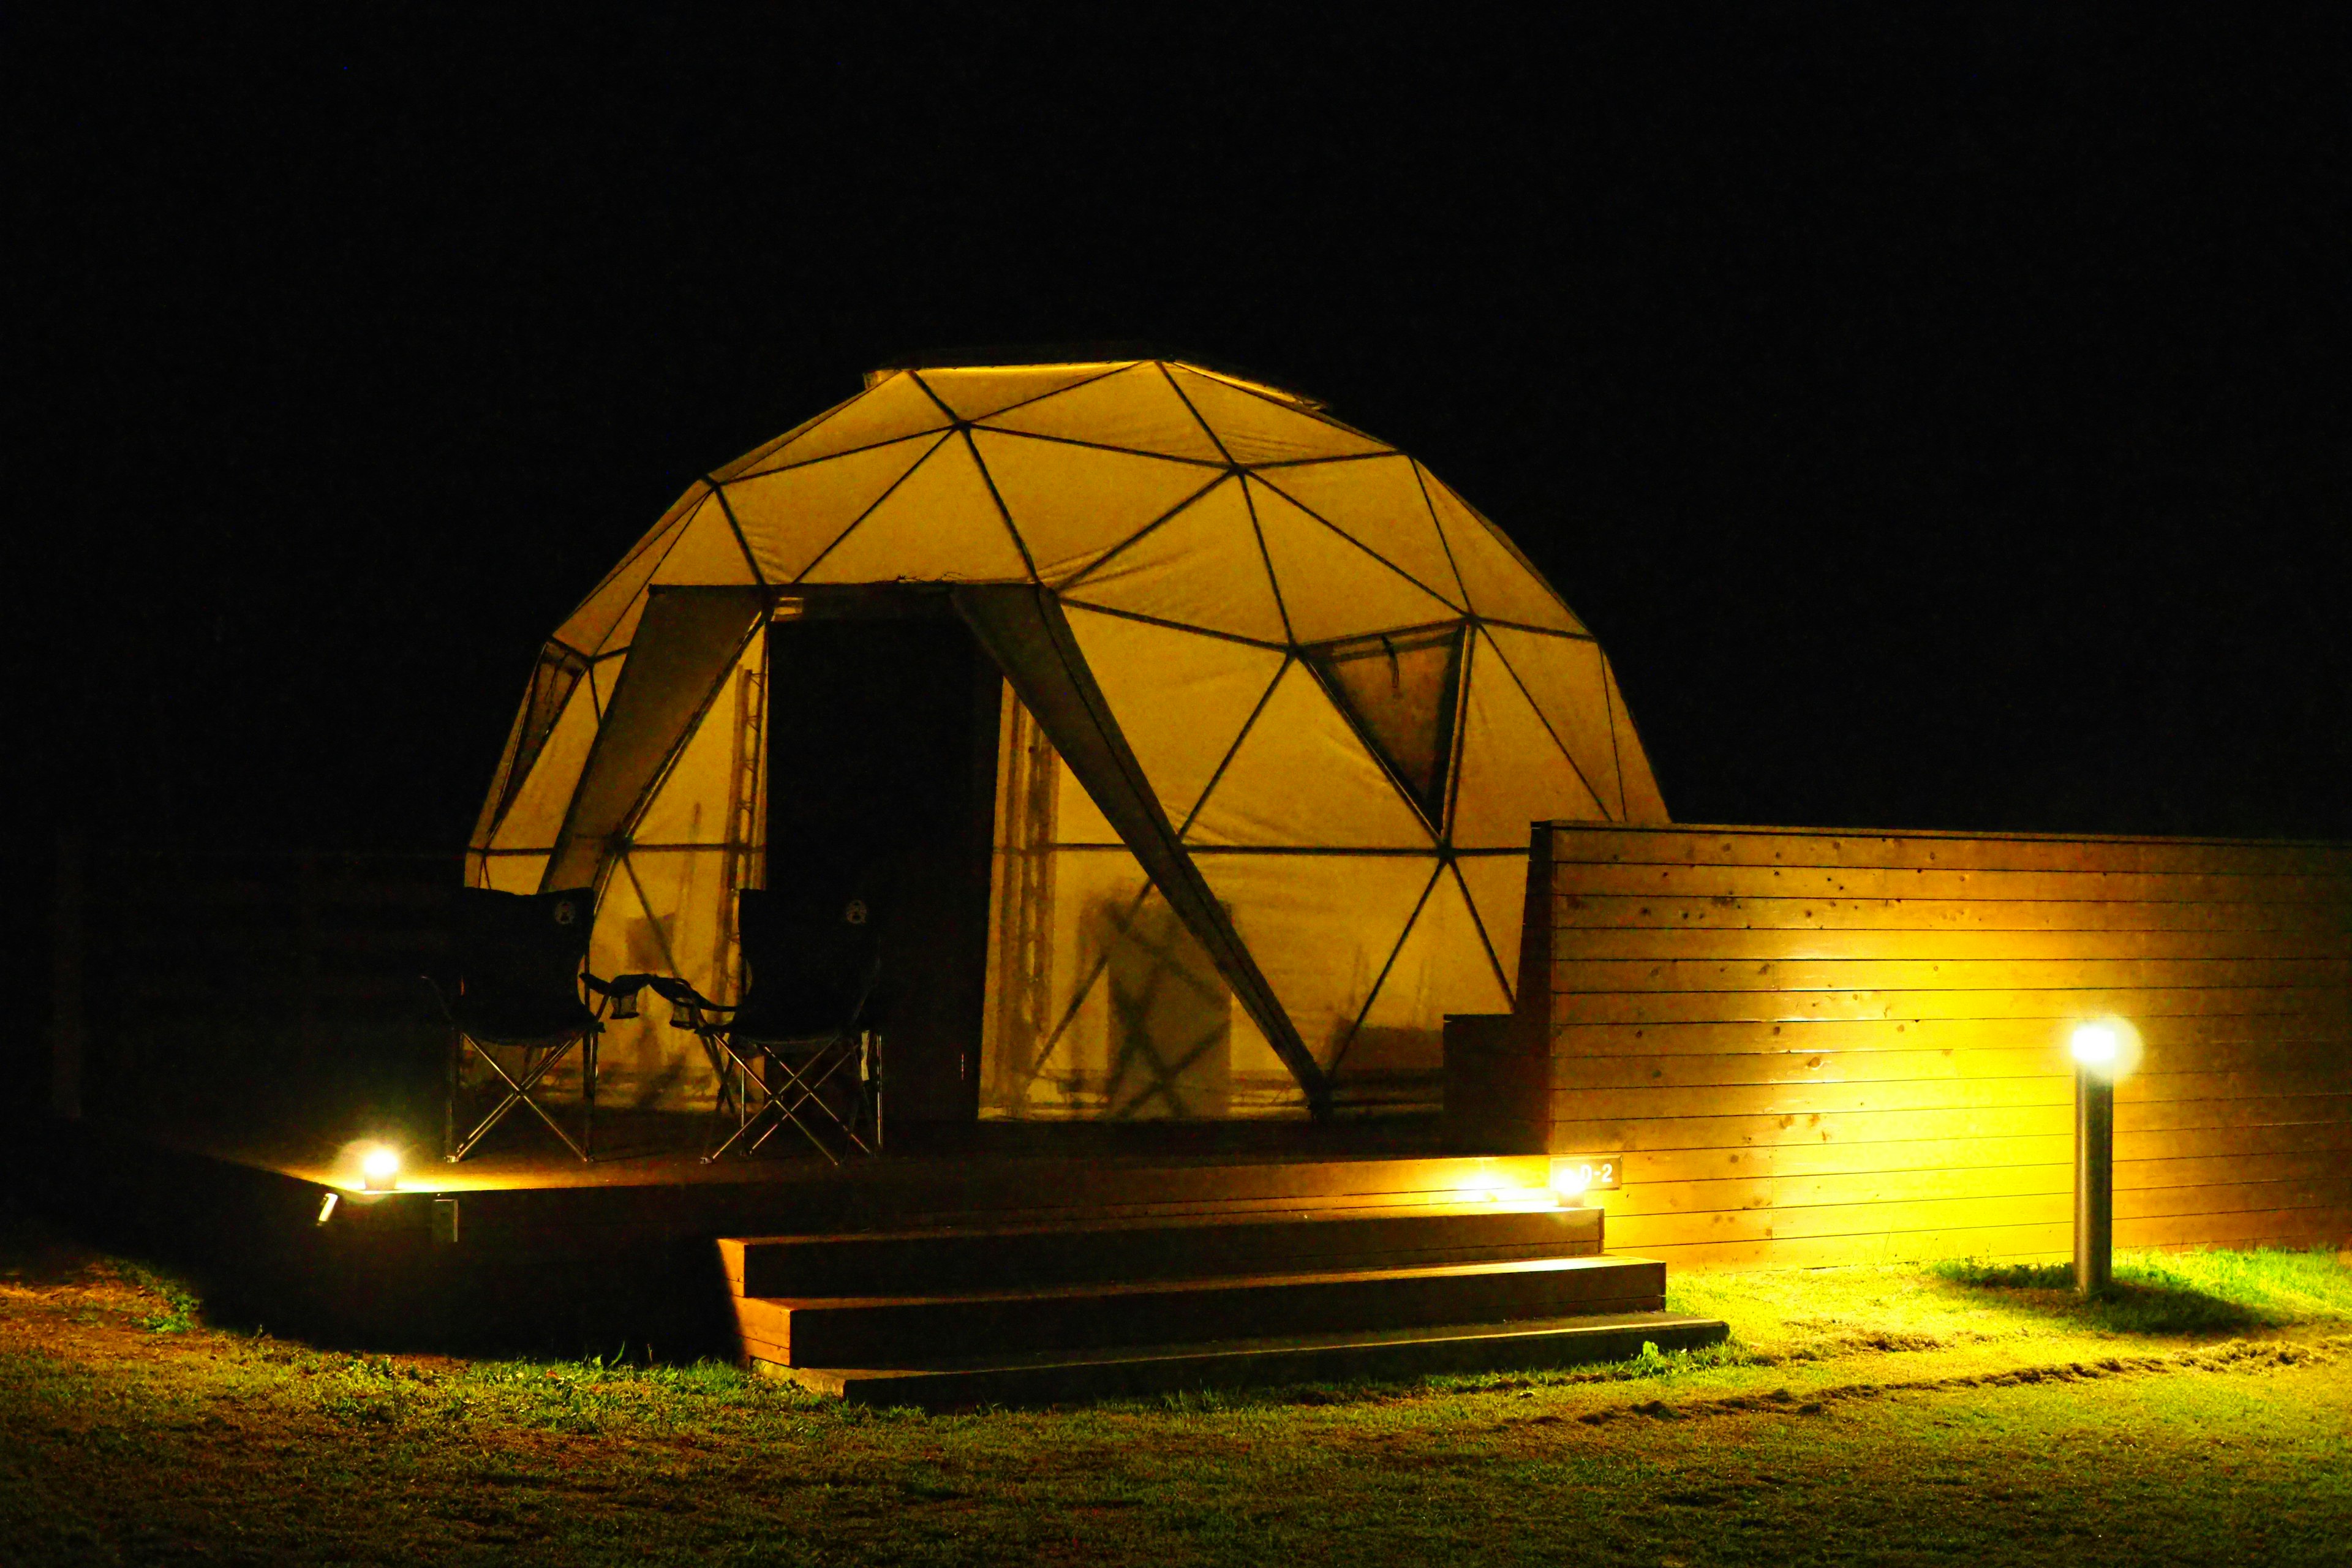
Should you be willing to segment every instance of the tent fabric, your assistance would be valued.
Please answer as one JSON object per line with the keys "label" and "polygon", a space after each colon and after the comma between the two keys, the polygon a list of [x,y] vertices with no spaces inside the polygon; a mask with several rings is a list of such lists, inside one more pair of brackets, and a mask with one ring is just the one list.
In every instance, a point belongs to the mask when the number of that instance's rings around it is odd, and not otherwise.
{"label": "tent fabric", "polygon": [[[981,1070],[983,1115],[1079,1117],[1299,1115],[1327,1086],[1342,1108],[1427,1102],[1444,1015],[1507,1006],[1516,973],[1529,822],[1541,818],[1663,822],[1666,813],[1610,662],[1581,621],[1501,531],[1412,458],[1283,389],[1174,360],[1109,360],[1055,364],[917,366],[874,373],[862,393],[695,482],[557,630],[530,681],[470,846],[471,881],[521,891],[570,879],[600,888],[594,960],[611,968],[665,968],[717,994],[732,985],[732,894],[763,876],[763,626],[821,595],[926,584],[950,590],[1005,674]],[[690,1105],[714,1083],[688,1040],[647,1028],[608,1036],[604,1062],[619,1098]]]}
{"label": "tent fabric", "polygon": [[1044,590],[1011,584],[958,589],[955,605],[1003,669],[1015,696],[1080,781],[1167,904],[1300,1084],[1310,1107],[1321,1111],[1329,1098],[1323,1074],[1199,873],[1180,846],[1156,795],[1054,599]]}

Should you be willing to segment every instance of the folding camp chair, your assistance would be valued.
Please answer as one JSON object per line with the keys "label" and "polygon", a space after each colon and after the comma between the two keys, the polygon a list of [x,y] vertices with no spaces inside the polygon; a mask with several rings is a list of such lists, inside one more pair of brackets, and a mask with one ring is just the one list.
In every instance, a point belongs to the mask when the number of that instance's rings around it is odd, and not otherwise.
{"label": "folding camp chair", "polygon": [[694,1030],[711,1051],[736,1106],[735,1128],[704,1159],[709,1163],[738,1146],[753,1152],[787,1123],[798,1128],[836,1165],[843,1151],[874,1154],[882,1144],[881,954],[876,925],[866,903],[838,883],[819,882],[784,892],[746,889],[740,894],[739,924],[748,989],[740,1004],[730,1009],[712,1003],[674,978],[647,982],[672,1002],[673,1026]]}
{"label": "folding camp chair", "polygon": [[[593,1136],[597,1048],[605,1020],[636,1016],[635,994],[648,977],[632,974],[606,983],[585,970],[594,896],[585,888],[526,896],[467,888],[460,890],[454,923],[455,989],[434,987],[453,1031],[445,1121],[445,1159],[459,1162],[519,1104],[529,1107],[583,1162],[590,1160]],[[583,1134],[576,1141],[533,1092],[576,1046],[581,1051]],[[468,1046],[488,1068],[501,1098],[460,1138],[457,1135],[463,1064]],[[513,1071],[499,1057],[502,1050],[515,1058]]]}

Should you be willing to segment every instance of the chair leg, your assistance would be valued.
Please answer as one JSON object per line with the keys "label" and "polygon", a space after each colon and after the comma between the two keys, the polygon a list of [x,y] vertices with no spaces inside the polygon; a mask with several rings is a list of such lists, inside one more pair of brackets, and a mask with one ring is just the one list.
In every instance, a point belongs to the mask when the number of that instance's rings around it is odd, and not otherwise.
{"label": "chair leg", "polygon": [[596,1084],[600,1030],[591,1030],[583,1042],[583,1092],[584,1107],[584,1126],[581,1157],[584,1163],[593,1163],[593,1155],[596,1103]]}
{"label": "chair leg", "polygon": [[445,1064],[446,1086],[442,1150],[445,1160],[453,1162],[458,1157],[456,1152],[457,1100],[462,1080],[462,1066],[465,1045],[464,1037],[453,1028],[450,1032]]}
{"label": "chair leg", "polygon": [[520,1077],[509,1076],[491,1053],[477,1046],[492,1072],[509,1089],[502,1100],[452,1147],[445,1157],[450,1163],[459,1162],[519,1104],[529,1108],[578,1159],[591,1163],[590,1149],[573,1137],[532,1094],[541,1081],[568,1053],[572,1044],[583,1046],[583,1096],[588,1100],[586,1136],[593,1140],[593,1036],[589,1035],[550,1047],[533,1062],[526,1050],[525,1067]]}

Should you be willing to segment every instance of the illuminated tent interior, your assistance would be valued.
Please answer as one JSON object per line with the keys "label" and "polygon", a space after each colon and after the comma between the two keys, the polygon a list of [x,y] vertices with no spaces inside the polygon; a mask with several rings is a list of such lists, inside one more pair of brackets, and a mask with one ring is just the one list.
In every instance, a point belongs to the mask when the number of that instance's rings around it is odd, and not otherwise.
{"label": "illuminated tent interior", "polygon": [[[894,1114],[919,1120],[1245,1118],[1435,1106],[1444,1015],[1510,1010],[1532,820],[1667,820],[1608,661],[1588,630],[1502,534],[1418,462],[1296,395],[1181,362],[1148,360],[877,371],[859,395],[695,483],[544,645],[469,847],[468,879],[509,891],[594,885],[593,968],[674,973],[722,1000],[740,985],[733,895],[821,862],[874,883],[896,990],[889,1044]],[[681,1110],[709,1105],[718,1079],[693,1035],[667,1027],[657,1005],[605,1036],[600,1100]]]}

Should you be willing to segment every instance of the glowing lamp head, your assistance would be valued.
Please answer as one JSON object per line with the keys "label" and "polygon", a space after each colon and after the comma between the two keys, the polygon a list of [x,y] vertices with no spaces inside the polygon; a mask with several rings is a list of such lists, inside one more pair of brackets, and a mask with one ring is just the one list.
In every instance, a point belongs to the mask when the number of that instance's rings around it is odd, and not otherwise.
{"label": "glowing lamp head", "polygon": [[401,1166],[398,1152],[386,1145],[375,1145],[367,1150],[362,1158],[361,1167],[364,1190],[372,1191],[389,1191],[395,1185]]}
{"label": "glowing lamp head", "polygon": [[2071,1058],[2084,1073],[2095,1078],[2116,1081],[2137,1070],[2143,1050],[2138,1032],[2129,1021],[2117,1016],[2080,1021],[2073,1027],[2068,1040]]}
{"label": "glowing lamp head", "polygon": [[1564,1199],[1580,1198],[1585,1194],[1591,1184],[1590,1166],[1559,1163],[1553,1167],[1551,1185],[1556,1194]]}
{"label": "glowing lamp head", "polygon": [[2112,1069],[2119,1057],[2119,1041],[2114,1026],[2102,1023],[2087,1023],[2075,1027],[2071,1041],[2071,1055],[2078,1064],[2092,1069],[2103,1071]]}

